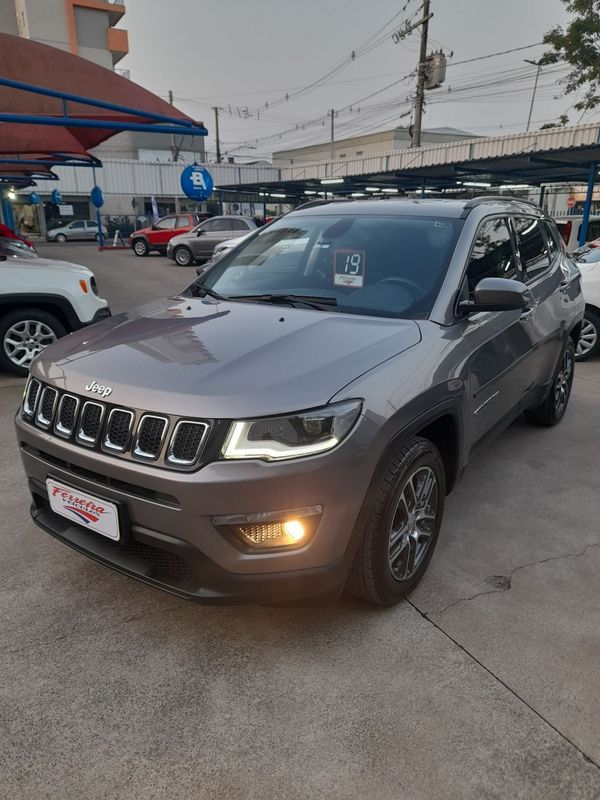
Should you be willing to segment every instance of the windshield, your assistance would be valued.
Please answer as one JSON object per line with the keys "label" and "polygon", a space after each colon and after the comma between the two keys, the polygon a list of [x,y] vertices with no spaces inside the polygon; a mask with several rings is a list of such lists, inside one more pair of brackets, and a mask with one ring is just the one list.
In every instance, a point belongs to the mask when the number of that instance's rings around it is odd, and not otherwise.
{"label": "windshield", "polygon": [[333,301],[325,307],[329,311],[391,317],[414,318],[427,316],[431,311],[447,269],[462,224],[462,220],[433,217],[390,215],[345,215],[325,214],[303,216],[299,214],[281,219],[219,259],[218,264],[199,282],[227,299],[241,299],[254,296],[259,300],[274,295],[326,298]]}

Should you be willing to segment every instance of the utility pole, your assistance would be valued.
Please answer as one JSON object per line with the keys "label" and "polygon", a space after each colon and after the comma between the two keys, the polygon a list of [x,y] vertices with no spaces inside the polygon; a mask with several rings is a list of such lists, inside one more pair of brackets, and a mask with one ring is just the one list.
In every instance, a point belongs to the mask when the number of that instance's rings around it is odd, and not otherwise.
{"label": "utility pole", "polygon": [[524,59],[525,62],[537,67],[536,75],[534,85],[532,97],[529,112],[526,129],[526,132],[528,132],[530,128],[531,119],[535,100],[539,77],[541,70],[542,64],[542,60],[537,61],[528,59]]}
{"label": "utility pole", "polygon": [[[170,145],[172,162],[177,162],[179,153],[176,143],[174,134],[172,134],[170,138]],[[175,212],[179,214],[180,208],[180,201],[179,196],[175,196]],[[169,104],[173,107],[173,90],[168,91]]]}
{"label": "utility pole", "polygon": [[424,103],[426,68],[428,28],[430,16],[430,0],[423,0],[423,16],[420,21],[421,31],[420,49],[419,58],[417,83],[411,147],[418,147],[421,143],[421,135],[422,119]]}
{"label": "utility pole", "polygon": [[334,124],[334,119],[335,111],[333,108],[330,110],[331,120],[331,160],[333,165],[335,158],[335,147]]}
{"label": "utility pole", "polygon": [[219,107],[215,106],[213,109],[215,117],[215,127],[216,149],[216,163],[219,164],[221,163],[220,138],[219,135]]}

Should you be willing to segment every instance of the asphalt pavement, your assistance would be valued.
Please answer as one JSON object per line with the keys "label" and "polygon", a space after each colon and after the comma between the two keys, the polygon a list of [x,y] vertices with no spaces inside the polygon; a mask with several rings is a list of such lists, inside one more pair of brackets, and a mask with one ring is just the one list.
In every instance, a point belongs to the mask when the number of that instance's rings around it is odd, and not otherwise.
{"label": "asphalt pavement", "polygon": [[[0,676],[0,798],[112,799],[319,800],[487,800],[493,798],[555,800],[600,798],[600,493],[598,487],[600,361],[578,365],[570,409],[558,429],[538,430],[519,420],[478,456],[448,500],[444,525],[430,569],[409,602],[383,610],[344,596],[337,604],[314,608],[208,607],[189,604],[123,577],[70,550],[38,530],[29,519],[27,491],[11,423],[24,382],[0,375]],[[42,245],[41,253],[85,264],[94,269],[101,290],[116,312],[173,292],[190,281],[195,273],[157,256],[140,259],[125,251],[99,253],[92,244]]]}

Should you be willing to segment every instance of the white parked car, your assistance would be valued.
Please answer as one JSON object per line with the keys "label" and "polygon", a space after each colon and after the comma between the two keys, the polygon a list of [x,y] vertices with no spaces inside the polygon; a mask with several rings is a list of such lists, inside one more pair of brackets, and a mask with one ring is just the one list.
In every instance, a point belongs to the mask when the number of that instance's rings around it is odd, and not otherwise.
{"label": "white parked car", "polygon": [[595,247],[577,256],[577,265],[580,270],[582,278],[582,288],[586,304],[585,309],[585,315],[576,354],[576,359],[581,361],[596,355],[600,352],[600,247]]}
{"label": "white parked car", "polygon": [[26,375],[33,358],[47,346],[66,334],[111,315],[106,301],[98,296],[96,283],[93,273],[86,267],[62,261],[42,258],[33,255],[9,256],[0,253],[0,370],[5,370],[21,375]]}

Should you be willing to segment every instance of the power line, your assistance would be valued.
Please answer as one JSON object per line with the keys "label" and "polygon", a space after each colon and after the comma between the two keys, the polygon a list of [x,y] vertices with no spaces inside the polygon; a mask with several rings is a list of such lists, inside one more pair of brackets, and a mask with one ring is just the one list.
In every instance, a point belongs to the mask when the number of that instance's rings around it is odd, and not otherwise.
{"label": "power line", "polygon": [[463,60],[461,61],[449,63],[447,67],[452,67],[468,63],[484,60],[498,56],[529,49],[533,47],[542,45],[544,42],[539,42],[528,45],[497,52],[486,55]]}

